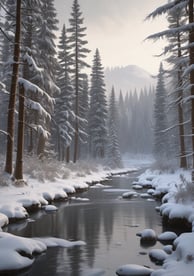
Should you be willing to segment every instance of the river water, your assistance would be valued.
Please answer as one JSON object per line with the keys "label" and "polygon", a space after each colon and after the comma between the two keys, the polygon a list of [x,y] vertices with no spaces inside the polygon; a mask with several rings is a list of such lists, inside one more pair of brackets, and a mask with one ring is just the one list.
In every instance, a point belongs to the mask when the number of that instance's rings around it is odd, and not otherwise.
{"label": "river water", "polygon": [[[112,177],[114,179],[104,182],[110,188],[91,188],[86,192],[79,194],[79,197],[91,199],[88,201],[71,201],[64,203],[60,203],[54,204],[59,207],[58,211],[53,213],[47,213],[43,210],[31,215],[30,220],[17,224],[13,224],[8,227],[8,232],[25,237],[44,237],[53,236],[70,240],[81,240],[86,242],[85,246],[71,248],[51,248],[44,254],[37,257],[35,262],[29,270],[17,275],[42,276],[82,276],[97,275],[114,276],[117,268],[122,265],[127,263],[144,265],[154,268],[155,264],[151,263],[147,254],[151,248],[162,248],[162,245],[158,242],[152,247],[147,248],[140,246],[140,238],[135,234],[146,228],[151,228],[155,230],[157,234],[162,233],[161,216],[154,210],[158,203],[138,197],[128,200],[120,197],[125,189],[130,189],[134,180],[141,172],[134,172],[125,176],[119,177]],[[143,190],[138,193],[143,193]]]}

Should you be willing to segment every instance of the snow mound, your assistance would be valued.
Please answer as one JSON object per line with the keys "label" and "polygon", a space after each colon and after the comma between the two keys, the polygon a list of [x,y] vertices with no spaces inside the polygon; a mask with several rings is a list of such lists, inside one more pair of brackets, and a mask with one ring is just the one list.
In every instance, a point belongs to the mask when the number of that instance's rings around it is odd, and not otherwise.
{"label": "snow mound", "polygon": [[11,202],[8,206],[8,204],[2,205],[0,207],[0,212],[7,216],[9,219],[13,218],[20,219],[24,219],[28,217],[28,214],[26,210],[22,205],[21,203],[15,203],[11,204]]}
{"label": "snow mound", "polygon": [[150,274],[154,271],[152,269],[146,268],[146,267],[134,264],[127,264],[122,266],[116,270],[116,274],[120,276],[147,276],[152,275]]}
{"label": "snow mound", "polygon": [[1,213],[0,214],[0,230],[3,226],[8,225],[9,221],[8,217],[5,215]]}
{"label": "snow mound", "polygon": [[48,247],[58,246],[67,248],[77,246],[81,246],[86,244],[82,241],[69,241],[61,239],[55,238],[49,237],[51,238],[26,238],[20,237],[4,232],[0,232],[0,271],[4,271],[19,270],[27,267],[32,265],[34,261],[34,257],[36,254],[40,254],[46,251]]}

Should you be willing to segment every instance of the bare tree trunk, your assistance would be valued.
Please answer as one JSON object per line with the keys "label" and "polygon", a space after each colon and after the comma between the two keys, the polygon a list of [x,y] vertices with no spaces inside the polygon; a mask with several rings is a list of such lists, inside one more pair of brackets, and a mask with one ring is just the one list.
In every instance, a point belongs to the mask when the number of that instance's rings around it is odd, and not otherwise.
{"label": "bare tree trunk", "polygon": [[[190,75],[191,93],[192,98],[191,101],[191,117],[192,135],[192,182],[194,182],[194,70],[191,70]],[[189,23],[193,23],[194,22],[193,13],[194,9],[193,8],[193,0],[189,0]],[[194,47],[192,46],[189,51],[190,62],[190,66],[194,64]],[[192,28],[189,33],[189,44],[194,43],[194,29]]]}
{"label": "bare tree trunk", "polygon": [[25,96],[25,91],[23,85],[21,85],[19,91],[19,106],[18,123],[18,127],[17,146],[17,151],[15,169],[14,176],[16,180],[22,180],[23,178],[23,160],[24,142],[24,116],[25,110],[24,106]]}
{"label": "bare tree trunk", "polygon": [[16,98],[17,84],[19,67],[20,51],[20,46],[21,26],[21,0],[17,0],[16,7],[16,24],[14,46],[14,51],[13,66],[11,84],[10,94],[9,101],[8,109],[7,130],[7,134],[8,132],[7,139],[6,157],[5,166],[5,172],[12,174],[13,151],[14,145],[14,139],[15,111],[15,104]]}

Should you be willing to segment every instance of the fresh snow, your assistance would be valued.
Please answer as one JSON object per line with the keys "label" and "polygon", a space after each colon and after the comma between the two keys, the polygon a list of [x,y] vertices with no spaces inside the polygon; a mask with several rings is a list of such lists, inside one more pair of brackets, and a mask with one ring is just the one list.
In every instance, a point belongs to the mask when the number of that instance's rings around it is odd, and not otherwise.
{"label": "fresh snow", "polygon": [[8,233],[0,232],[0,249],[1,247],[0,256],[0,271],[19,270],[27,267],[33,264],[34,260],[33,256],[38,253],[40,254],[46,251],[48,247],[58,246],[63,247],[68,247],[66,248],[77,246],[81,246],[86,244],[82,241],[69,241],[61,239],[55,238],[27,238],[19,237]]}

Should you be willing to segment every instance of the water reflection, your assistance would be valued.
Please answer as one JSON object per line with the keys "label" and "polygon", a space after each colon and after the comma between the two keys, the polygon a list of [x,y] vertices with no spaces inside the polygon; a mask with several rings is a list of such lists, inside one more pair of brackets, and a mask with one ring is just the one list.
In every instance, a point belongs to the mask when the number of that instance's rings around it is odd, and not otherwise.
{"label": "water reflection", "polygon": [[[76,203],[77,202],[59,203],[60,207],[56,213],[46,214],[43,210],[37,214],[32,216],[32,220],[36,215],[36,221],[27,224],[17,228],[15,225],[7,227],[9,232],[27,237],[53,236],[70,240],[81,240],[86,241],[87,245],[85,246],[68,249],[60,248],[50,248],[47,253],[37,258],[35,263],[29,271],[25,275],[70,276],[85,276],[87,271],[93,271],[93,269],[99,269],[99,271],[106,271],[106,276],[115,275],[115,270],[121,265],[127,263],[134,263],[142,265],[154,266],[146,255],[140,254],[141,250],[139,237],[136,237],[136,233],[146,228],[152,228],[158,233],[162,232],[160,224],[161,219],[158,213],[154,209],[156,203],[147,201],[138,197],[130,200],[119,199],[120,192],[111,192],[107,193],[101,189],[91,189],[79,196],[90,198],[90,202]],[[114,188],[129,189],[134,178],[129,178],[115,178],[107,183]],[[163,247],[158,244],[158,248]]]}

